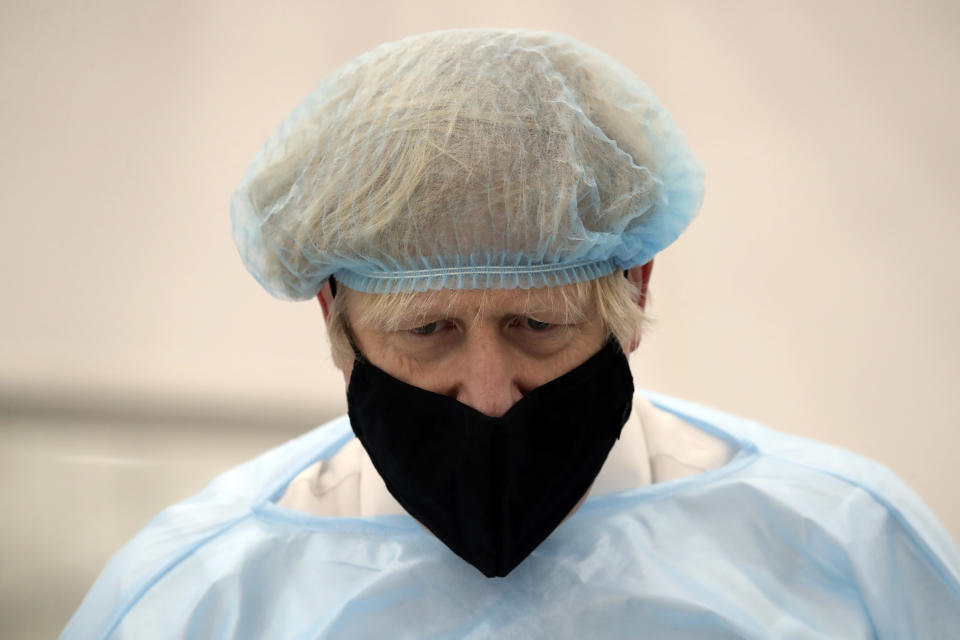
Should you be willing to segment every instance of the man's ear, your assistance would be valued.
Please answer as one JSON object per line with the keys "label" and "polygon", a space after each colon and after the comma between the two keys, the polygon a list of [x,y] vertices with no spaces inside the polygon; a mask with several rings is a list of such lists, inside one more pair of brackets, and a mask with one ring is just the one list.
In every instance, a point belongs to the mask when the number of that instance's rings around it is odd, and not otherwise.
{"label": "man's ear", "polygon": [[639,295],[637,302],[641,309],[645,309],[648,291],[648,286],[653,266],[653,259],[642,265],[633,267],[627,271],[627,278],[632,282],[638,286],[639,291]]}
{"label": "man's ear", "polygon": [[330,317],[330,310],[333,300],[333,296],[328,279],[320,290],[317,295],[317,298],[321,307],[325,323],[329,323]]}
{"label": "man's ear", "polygon": [[[626,276],[629,280],[637,286],[639,292],[636,302],[641,310],[645,309],[647,298],[649,280],[652,272],[653,264],[653,260],[651,260],[642,265],[633,267],[627,271]],[[631,353],[637,349],[640,343],[641,334],[638,328],[633,336],[626,352]]]}

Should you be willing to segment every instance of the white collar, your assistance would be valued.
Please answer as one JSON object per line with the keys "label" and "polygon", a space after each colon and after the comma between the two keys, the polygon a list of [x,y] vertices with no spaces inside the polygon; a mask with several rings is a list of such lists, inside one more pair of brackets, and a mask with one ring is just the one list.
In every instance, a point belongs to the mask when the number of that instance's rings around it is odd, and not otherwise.
{"label": "white collar", "polygon": [[[734,454],[725,443],[676,417],[655,407],[639,393],[635,398],[633,410],[590,490],[590,495],[600,495],[697,474],[724,465]],[[354,438],[340,449],[331,459],[311,465],[292,481],[278,503],[282,506],[321,516],[361,517],[390,514],[404,514],[404,510],[390,493],[358,440]]]}

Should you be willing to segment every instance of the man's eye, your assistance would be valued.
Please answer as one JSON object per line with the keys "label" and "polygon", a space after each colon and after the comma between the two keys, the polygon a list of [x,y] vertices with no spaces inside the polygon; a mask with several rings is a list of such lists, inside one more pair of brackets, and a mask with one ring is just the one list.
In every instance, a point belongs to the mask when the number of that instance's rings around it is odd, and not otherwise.
{"label": "man's eye", "polygon": [[411,329],[411,332],[418,335],[430,335],[436,332],[438,328],[439,323],[435,321],[425,325]]}
{"label": "man's eye", "polygon": [[543,322],[538,321],[532,318],[526,318],[526,324],[528,328],[534,331],[544,331],[549,329],[553,326],[551,323]]}

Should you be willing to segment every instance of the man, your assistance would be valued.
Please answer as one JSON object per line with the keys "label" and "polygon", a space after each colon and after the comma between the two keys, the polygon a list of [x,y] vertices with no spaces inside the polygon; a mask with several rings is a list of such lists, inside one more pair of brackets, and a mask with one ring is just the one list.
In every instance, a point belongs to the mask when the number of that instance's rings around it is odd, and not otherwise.
{"label": "man", "polygon": [[635,392],[625,354],[638,346],[653,256],[676,238],[700,207],[703,173],[664,108],[635,76],[602,54],[560,35],[510,31],[454,31],[422,35],[378,48],[332,75],[283,123],[254,162],[233,200],[234,237],[250,272],[277,297],[319,300],[347,387],[349,414],[216,478],[201,494],[164,512],[111,561],[64,633],[64,637],[242,637],[247,638],[556,637],[957,637],[960,621],[960,554],[933,516],[891,473],[869,461],[684,402]]}

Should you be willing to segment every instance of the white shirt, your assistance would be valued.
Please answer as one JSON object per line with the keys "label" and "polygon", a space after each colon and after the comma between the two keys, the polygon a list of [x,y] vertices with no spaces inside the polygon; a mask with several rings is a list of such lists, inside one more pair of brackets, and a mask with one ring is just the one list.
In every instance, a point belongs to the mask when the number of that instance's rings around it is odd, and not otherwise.
{"label": "white shirt", "polygon": [[[634,409],[590,490],[590,495],[599,495],[698,474],[724,465],[735,453],[725,442],[694,427],[672,414],[654,407],[642,394],[634,398]],[[358,439],[354,438],[341,448],[331,459],[318,462],[306,468],[293,479],[278,502],[281,506],[319,516],[360,517],[389,514],[404,514],[404,510],[389,492]]]}

